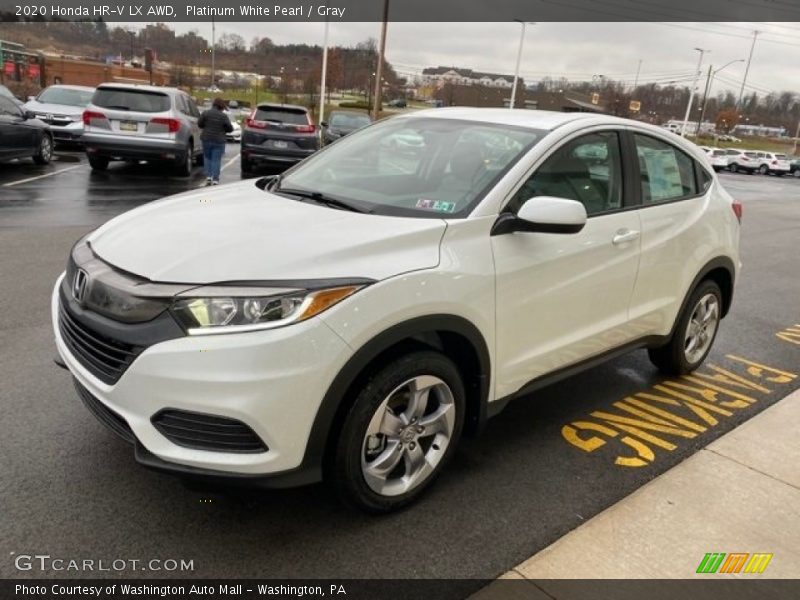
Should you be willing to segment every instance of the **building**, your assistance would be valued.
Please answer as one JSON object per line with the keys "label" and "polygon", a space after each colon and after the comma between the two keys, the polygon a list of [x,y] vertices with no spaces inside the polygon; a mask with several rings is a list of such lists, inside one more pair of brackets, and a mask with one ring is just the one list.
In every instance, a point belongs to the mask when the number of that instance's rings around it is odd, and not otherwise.
{"label": "building", "polygon": [[590,112],[601,113],[605,112],[606,108],[600,101],[599,97],[596,98],[597,102],[592,101],[596,99],[590,96],[574,92],[549,92],[527,91],[524,94],[525,108],[563,112]]}
{"label": "building", "polygon": [[[150,73],[143,69],[119,64],[75,59],[58,56],[48,55],[44,57],[44,75],[42,83],[43,87],[55,84],[62,84],[81,85],[93,87],[105,82],[146,83],[150,83]],[[168,85],[171,81],[168,73],[155,69],[152,74],[152,84],[157,85]]]}
{"label": "building", "polygon": [[[440,66],[425,68],[422,73],[421,80],[423,86],[434,86],[441,89],[445,84],[464,85],[478,85],[486,87],[512,89],[514,77],[510,75],[504,75],[491,73],[477,72],[471,69]],[[524,87],[524,82],[521,77],[518,82],[518,89]]]}

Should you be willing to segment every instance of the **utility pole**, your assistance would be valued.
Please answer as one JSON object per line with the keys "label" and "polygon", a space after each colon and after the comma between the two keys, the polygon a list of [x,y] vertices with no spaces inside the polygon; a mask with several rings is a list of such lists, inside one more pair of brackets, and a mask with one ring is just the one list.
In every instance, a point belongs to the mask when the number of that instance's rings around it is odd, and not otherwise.
{"label": "utility pole", "polygon": [[755,44],[758,36],[760,32],[758,30],[754,30],[753,39],[750,50],[742,83],[739,96],[735,107],[738,113],[740,108],[745,86],[747,79],[750,67],[754,49]]}
{"label": "utility pole", "polygon": [[635,78],[632,91],[635,94],[638,84],[639,77],[642,63],[642,59],[639,59]]}
{"label": "utility pole", "polygon": [[325,22],[323,54],[320,91],[319,110],[319,114],[317,122],[320,136],[322,136],[322,122],[324,118],[324,105],[325,101],[326,79],[327,70],[328,50],[329,20],[326,16]]}
{"label": "utility pole", "polygon": [[214,88],[215,86],[215,23],[213,15],[211,19],[212,29],[212,36],[211,59],[211,87]]}
{"label": "utility pole", "polygon": [[798,143],[798,137],[800,137],[800,121],[798,121],[798,124],[797,129],[795,135],[792,154],[793,156],[796,155]]}
{"label": "utility pole", "polygon": [[374,102],[373,107],[374,119],[377,120],[381,109],[382,93],[382,68],[384,59],[386,39],[389,5],[389,0],[384,0],[383,18],[380,44],[376,74]]}
{"label": "utility pole", "polygon": [[693,48],[700,53],[695,75],[692,85],[683,123],[681,129],[681,136],[685,138],[686,129],[694,99],[695,91],[698,82],[702,60],[706,50],[699,48]]}
{"label": "utility pole", "polygon": [[516,94],[518,82],[522,54],[527,23],[521,20],[517,20],[522,26],[521,30],[515,69],[510,103],[509,108],[514,110],[515,106]]}
{"label": "utility pole", "polygon": [[702,123],[705,115],[707,103],[715,75],[722,70],[733,64],[740,62],[744,62],[744,59],[737,59],[727,63],[718,69],[712,71],[712,66],[709,67],[706,84],[703,103],[700,115],[698,128]]}
{"label": "utility pole", "polygon": [[712,74],[713,65],[709,65],[707,76],[706,83],[704,90],[703,99],[700,115],[698,119],[698,126],[697,135],[699,136],[705,114],[709,92],[710,85]]}

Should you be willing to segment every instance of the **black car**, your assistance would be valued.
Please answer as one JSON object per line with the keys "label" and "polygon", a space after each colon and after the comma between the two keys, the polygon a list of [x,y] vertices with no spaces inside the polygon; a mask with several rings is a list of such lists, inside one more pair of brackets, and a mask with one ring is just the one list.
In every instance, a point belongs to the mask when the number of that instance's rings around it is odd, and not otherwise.
{"label": "black car", "polygon": [[368,125],[372,122],[371,118],[367,115],[363,113],[340,111],[332,111],[329,116],[327,121],[322,121],[322,132],[323,144],[328,144],[356,130]]}
{"label": "black car", "polygon": [[0,160],[30,157],[38,164],[44,165],[49,163],[52,155],[53,139],[48,127],[45,123],[35,118],[33,113],[22,111],[12,99],[0,94]]}
{"label": "black car", "polygon": [[288,167],[309,156],[319,149],[319,141],[315,125],[311,121],[308,111],[305,107],[290,105],[263,103],[258,105],[249,118],[245,120],[241,142],[241,170],[243,174],[252,172],[257,165],[264,165]]}
{"label": "black car", "polygon": [[800,178],[800,159],[794,158],[790,163],[790,173],[795,177]]}
{"label": "black car", "polygon": [[390,107],[397,108],[406,108],[407,106],[407,102],[405,98],[398,98],[392,100],[388,102],[388,106]]}

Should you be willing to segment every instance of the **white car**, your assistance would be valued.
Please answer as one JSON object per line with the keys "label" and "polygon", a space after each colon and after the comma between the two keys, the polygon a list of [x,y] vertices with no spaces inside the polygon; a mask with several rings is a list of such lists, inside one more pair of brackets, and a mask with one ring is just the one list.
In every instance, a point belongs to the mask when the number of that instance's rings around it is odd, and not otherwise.
{"label": "white car", "polygon": [[[146,466],[191,478],[228,479],[267,486],[297,485],[327,479],[346,502],[367,511],[384,512],[409,504],[427,488],[454,453],[462,433],[474,434],[511,399],[624,351],[647,347],[652,362],[665,373],[687,373],[701,365],[731,304],[739,264],[740,205],[728,195],[696,146],[658,127],[602,115],[498,109],[447,108],[399,115],[353,133],[280,175],[176,195],[120,215],[77,242],[52,293],[52,320],[58,352],[87,408],[135,447],[135,459]],[[380,141],[417,135],[426,141],[414,157]]]}
{"label": "white car", "polygon": [[753,151],[733,148],[726,149],[727,159],[727,168],[732,172],[743,172],[753,174],[759,167],[757,152]]}
{"label": "white car", "polygon": [[95,88],[83,86],[61,85],[53,85],[43,90],[35,97],[31,97],[23,108],[34,113],[38,119],[48,124],[53,137],[56,142],[79,142],[84,130],[83,113],[93,96]]}
{"label": "white car", "polygon": [[756,156],[758,165],[757,169],[762,175],[773,174],[778,176],[782,176],[790,173],[791,169],[790,160],[786,154],[769,152],[757,151]]}
{"label": "white car", "polygon": [[712,147],[700,147],[703,149],[710,164],[715,171],[724,170],[728,168],[728,152],[724,149]]}
{"label": "white car", "polygon": [[235,114],[231,110],[226,110],[225,113],[228,117],[233,127],[232,131],[226,134],[226,140],[230,142],[234,142],[239,143],[241,140],[242,132],[240,124],[236,118]]}

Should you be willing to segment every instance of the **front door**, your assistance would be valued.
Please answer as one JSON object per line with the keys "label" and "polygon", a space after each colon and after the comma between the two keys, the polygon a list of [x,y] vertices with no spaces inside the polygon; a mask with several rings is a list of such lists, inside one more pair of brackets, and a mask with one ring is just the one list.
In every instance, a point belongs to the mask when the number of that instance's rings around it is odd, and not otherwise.
{"label": "front door", "polygon": [[588,217],[586,226],[578,234],[533,233],[519,232],[491,237],[496,273],[497,381],[496,395],[501,397],[514,393],[528,382],[560,368],[579,362],[634,339],[637,335],[628,328],[628,308],[638,268],[640,247],[640,225],[638,211],[624,205],[623,170],[620,134],[614,130],[581,135],[567,142],[555,151],[531,176],[514,195],[504,210],[515,212],[529,199],[538,196],[552,196],[577,200],[584,204]]}

